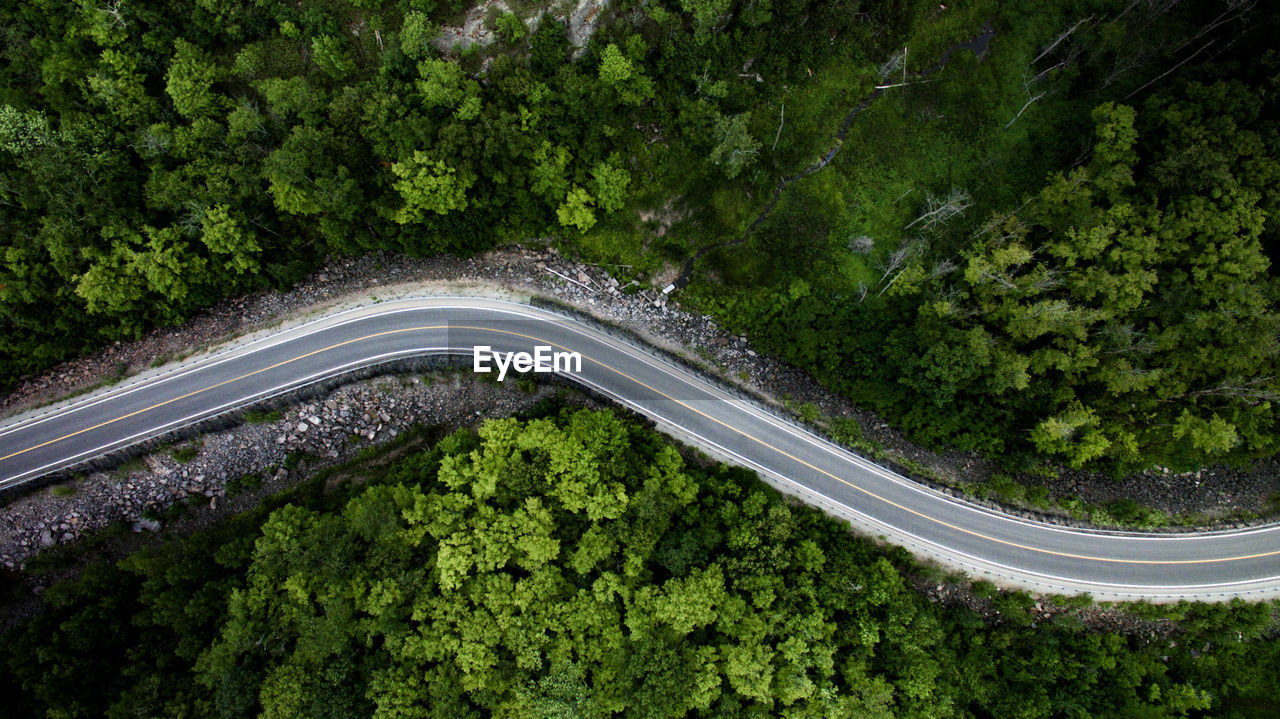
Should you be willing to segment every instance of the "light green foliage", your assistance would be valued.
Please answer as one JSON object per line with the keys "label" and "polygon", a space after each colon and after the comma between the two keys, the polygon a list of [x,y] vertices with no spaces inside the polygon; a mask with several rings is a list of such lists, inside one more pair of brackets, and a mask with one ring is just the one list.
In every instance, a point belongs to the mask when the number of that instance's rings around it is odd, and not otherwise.
{"label": "light green foliage", "polygon": [[760,141],[752,136],[748,128],[749,114],[744,113],[728,117],[716,117],[714,133],[715,144],[709,156],[710,161],[720,167],[727,178],[733,179],[754,162],[761,146]]}
{"label": "light green foliage", "polygon": [[610,43],[602,50],[598,74],[601,81],[607,85],[616,86],[621,85],[632,78],[633,74],[632,64],[615,44]]}
{"label": "light green foliage", "polygon": [[720,21],[729,11],[733,4],[732,0],[680,0],[680,5],[683,10],[693,16],[695,27],[700,37],[705,37],[706,33]]}
{"label": "light green foliage", "polygon": [[548,141],[544,141],[533,153],[534,164],[530,171],[531,190],[546,201],[554,202],[565,196],[568,190],[569,181],[566,177],[566,171],[573,157],[568,149],[562,146],[554,146]]}
{"label": "light green foliage", "polygon": [[441,59],[427,59],[418,64],[419,79],[414,83],[428,107],[455,107],[466,95],[463,71],[459,64]]}
{"label": "light green foliage", "polygon": [[405,55],[414,59],[423,59],[427,57],[430,51],[430,41],[438,35],[439,29],[429,19],[428,15],[424,12],[412,11],[405,15],[404,21],[400,33],[400,40],[401,48]]}
{"label": "light green foliage", "polygon": [[278,208],[284,212],[302,215],[313,215],[324,211],[317,196],[314,178],[317,170],[327,163],[328,146],[324,134],[310,127],[297,126],[284,144],[269,156],[264,172],[269,182],[269,190]]}
{"label": "light green foliage", "polygon": [[1216,413],[1207,419],[1193,415],[1190,410],[1185,410],[1179,418],[1173,430],[1173,437],[1178,440],[1189,439],[1194,450],[1207,456],[1224,455],[1239,445],[1241,441],[1236,427],[1226,421]]}
{"label": "light green foliage", "polygon": [[1122,192],[1133,185],[1133,168],[1139,159],[1135,151],[1137,135],[1134,125],[1136,114],[1132,107],[1108,102],[1098,106],[1091,114],[1096,127],[1096,141],[1090,166],[1090,179],[1093,186],[1114,200],[1122,197]]}
{"label": "light green foliage", "polygon": [[109,246],[110,250],[93,253],[90,266],[78,279],[74,292],[84,300],[89,312],[100,314],[123,314],[133,309],[144,297],[145,283],[136,271],[135,263],[136,251],[131,240],[137,236],[130,234],[115,239]]}
{"label": "light green foliage", "polygon": [[179,38],[175,43],[175,53],[166,75],[166,90],[176,111],[185,117],[192,118],[212,115],[222,110],[225,100],[215,93],[212,86],[221,79],[222,72],[195,46]]}
{"label": "light green foliage", "polygon": [[1112,443],[1098,428],[1098,420],[1095,412],[1077,403],[1070,408],[1037,424],[1032,433],[1031,438],[1038,450],[1047,454],[1057,454],[1065,456],[1071,466],[1078,468],[1088,462],[1104,455]]}
{"label": "light green foliage", "polygon": [[159,104],[146,93],[145,76],[140,72],[138,58],[125,52],[108,49],[102,51],[96,72],[86,78],[92,99],[122,121],[128,123],[141,123],[155,114]]}
{"label": "light green foliage", "polygon": [[615,44],[611,43],[605,47],[601,54],[598,75],[600,82],[614,91],[622,105],[639,105],[654,96],[654,86],[652,80],[646,76],[631,56],[642,55],[644,50],[643,41],[639,45],[630,43],[626,54]]}
{"label": "light green foliage", "polygon": [[[1270,307],[1260,283],[1268,264],[1257,241],[1262,228],[1257,195],[1227,177],[1216,187],[1214,199],[1174,195],[1161,207],[1150,206],[1134,195],[1137,136],[1132,108],[1104,104],[1095,113],[1098,142],[1089,167],[1052,179],[1031,214],[1042,219],[1040,227],[1010,218],[993,225],[972,251],[964,273],[965,293],[981,317],[988,318],[983,334],[999,348],[1005,365],[1017,366],[1015,379],[995,379],[993,389],[1018,385],[1023,371],[1034,377],[1064,377],[1074,392],[1059,392],[1058,407],[1036,425],[1031,437],[1040,451],[1064,456],[1075,467],[1104,456],[1133,463],[1148,446],[1179,447],[1185,455],[1222,456],[1241,444],[1232,416],[1251,424],[1250,409],[1232,406],[1228,396],[1266,395],[1263,379],[1280,354],[1269,328],[1280,327],[1280,314]],[[1240,318],[1231,330],[1211,319],[1223,313]],[[1202,357],[1192,366],[1178,358],[1190,355]],[[969,352],[981,364],[991,363],[977,352]]]}
{"label": "light green foliage", "polygon": [[575,184],[555,212],[561,225],[565,227],[576,227],[579,231],[584,233],[595,225],[596,221],[592,207],[593,200],[589,192]]}
{"label": "light green foliage", "polygon": [[513,44],[524,38],[527,33],[527,28],[521,19],[514,13],[508,11],[498,16],[495,21],[496,31],[507,44]]}
{"label": "light green foliage", "polygon": [[253,138],[263,139],[267,134],[265,119],[256,107],[247,103],[241,103],[227,117],[227,142],[237,143]]}
{"label": "light green foliage", "polygon": [[466,192],[474,181],[474,177],[466,172],[460,173],[442,161],[432,159],[426,152],[416,151],[411,159],[392,165],[392,172],[398,179],[393,185],[404,201],[403,207],[394,214],[393,219],[400,224],[423,221],[429,211],[443,216],[453,211],[464,210],[467,206]]}
{"label": "light green foliage", "polygon": [[146,227],[143,234],[117,228],[104,231],[104,238],[111,238],[110,250],[91,254],[92,264],[76,283],[75,292],[85,301],[89,312],[101,314],[124,313],[143,301],[149,291],[171,303],[181,303],[186,299],[191,279],[199,275],[205,264],[204,259],[189,252],[178,228],[157,229]]}
{"label": "light green foliage", "polygon": [[262,249],[253,232],[244,228],[232,215],[230,209],[225,205],[217,205],[208,209],[203,215],[201,240],[209,250],[217,255],[221,255],[220,260],[237,274],[248,272],[257,272],[258,264],[256,256]]}
{"label": "light green foliage", "polygon": [[180,230],[175,227],[167,227],[159,230],[149,227],[145,229],[148,239],[145,250],[134,255],[133,262],[136,271],[146,279],[147,287],[171,303],[180,303],[185,301],[192,279],[199,277],[207,261],[197,254],[190,252]]}
{"label": "light green foliage", "polygon": [[329,35],[322,35],[312,39],[311,46],[312,56],[317,66],[332,79],[339,80],[351,73],[355,67],[354,61],[350,57],[340,38]]}
{"label": "light green foliage", "polygon": [[256,43],[246,46],[236,53],[232,66],[232,70],[236,76],[246,80],[254,80],[260,78],[268,65],[267,48],[264,43]]}
{"label": "light green foliage", "polygon": [[96,44],[104,48],[117,46],[128,37],[127,7],[123,7],[118,3],[99,3],[92,0],[80,0],[75,4],[78,5],[79,17],[82,23],[82,32]]}
{"label": "light green foliage", "polygon": [[626,169],[620,166],[620,158],[616,155],[612,155],[607,161],[596,164],[591,171],[592,178],[590,188],[598,206],[607,213],[615,212],[623,207],[625,202],[626,190],[630,182],[630,175]]}
{"label": "light green foliage", "polygon": [[[566,25],[546,16],[530,37],[513,14],[496,17],[502,46],[445,58],[430,47],[438,22],[454,22],[462,8],[427,0],[278,3],[34,0],[1,7],[4,125],[0,180],[0,380],[8,381],[160,322],[172,322],[234,293],[290,284],[328,257],[376,252],[470,252],[557,229],[586,260],[627,265],[638,278],[707,249],[687,295],[922,439],[1005,453],[1032,448],[1032,428],[1081,404],[1109,446],[1091,465],[1164,452],[1173,463],[1244,460],[1276,448],[1267,342],[1244,343],[1241,336],[1268,337],[1273,294],[1259,265],[1277,243],[1276,134],[1261,118],[1277,115],[1265,58],[1274,8],[1246,3],[1240,23],[1218,23],[1197,3],[1162,4],[1135,24],[1120,4],[1105,1],[1081,15],[1057,3],[898,4],[805,0],[694,0],[622,10],[581,53],[572,47]],[[1064,282],[1033,297],[965,288],[969,265],[1022,275],[981,227],[997,214],[1043,283]],[[899,47],[910,49],[893,74],[908,84],[884,90],[863,107]],[[982,56],[958,47],[989,20],[999,31]],[[964,212],[936,213],[958,187],[972,193]],[[945,68],[913,78],[950,49]],[[777,182],[820,168],[787,185],[772,205]],[[146,227],[178,229],[152,243]],[[1198,87],[1188,78],[1232,78]],[[415,151],[433,158],[415,168]]]}
{"label": "light green foliage", "polygon": [[[1258,93],[1237,82],[1175,83],[1136,106],[1101,101],[1083,109],[1094,125],[1092,148],[1085,163],[1063,172],[1019,174],[1035,192],[1023,197],[1002,196],[1010,182],[980,174],[1037,162],[1035,154],[1018,154],[1013,136],[998,134],[969,148],[930,134],[927,112],[911,124],[911,108],[935,107],[950,121],[983,117],[960,112],[957,75],[884,97],[858,116],[842,149],[828,168],[788,187],[767,222],[721,272],[742,274],[739,300],[724,303],[722,318],[757,328],[775,351],[819,372],[827,382],[894,418],[923,440],[985,450],[1000,456],[1033,452],[1072,465],[1123,471],[1158,464],[1189,468],[1209,462],[1237,461],[1274,452],[1280,324],[1268,255],[1275,245],[1274,196],[1263,188],[1279,176],[1277,135],[1262,128]],[[853,255],[847,238],[865,235],[876,238],[867,255]],[[780,149],[796,114],[789,100]],[[997,113],[1003,129],[1022,103]],[[994,54],[993,76],[1012,71]],[[960,174],[963,167],[984,168],[968,179]],[[803,278],[807,293],[788,293]],[[845,166],[855,173],[848,182],[838,176]],[[944,187],[926,178],[953,177]]]}
{"label": "light green foliage", "polygon": [[468,94],[464,100],[459,105],[454,113],[455,119],[465,122],[475,119],[480,116],[482,109],[482,102],[479,96],[475,94]]}
{"label": "light green foliage", "polygon": [[52,129],[48,120],[43,113],[36,111],[21,111],[9,105],[0,105],[0,150],[16,154],[65,142],[68,138]]}
{"label": "light green foliage", "polygon": [[323,94],[308,85],[303,77],[291,77],[289,78],[270,78],[257,81],[252,85],[262,95],[270,111],[286,117],[297,117],[303,119],[309,119],[319,110],[323,102]]}
{"label": "light green foliage", "polygon": [[1274,695],[1280,653],[1269,637],[1269,605],[1175,606],[1176,642],[1082,630],[1075,615],[1059,605],[1048,620],[1030,597],[975,586],[1001,618],[996,623],[962,607],[944,607],[917,594],[885,554],[812,509],[792,505],[741,469],[686,467],[678,452],[655,434],[606,412],[563,410],[544,419],[495,421],[445,437],[436,447],[341,470],[360,474],[359,483],[325,492],[309,487],[213,530],[110,564],[91,565],[77,584],[55,587],[44,615],[21,624],[0,647],[13,708],[23,716],[159,714],[159,706],[178,716],[571,717],[645,716],[934,717],[973,715],[1046,719],[1070,714],[1168,719],[1218,711],[1235,699],[1264,702]]}

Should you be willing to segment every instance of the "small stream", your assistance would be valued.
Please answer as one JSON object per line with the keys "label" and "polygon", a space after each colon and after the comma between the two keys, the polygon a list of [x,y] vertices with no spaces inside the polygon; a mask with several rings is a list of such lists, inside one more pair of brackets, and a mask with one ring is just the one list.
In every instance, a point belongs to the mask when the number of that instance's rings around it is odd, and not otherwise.
{"label": "small stream", "polygon": [[[828,165],[841,149],[854,119],[874,102],[885,92],[885,88],[877,88],[846,114],[834,138],[833,146],[814,164],[793,175],[780,178],[767,204],[739,237],[701,248],[686,259],[674,284],[677,289],[684,288],[690,281],[695,263],[706,254],[714,250],[743,244],[771,214],[780,200],[782,193],[790,184],[814,174]],[[944,67],[954,53],[961,50],[971,50],[981,59],[988,52],[990,41],[997,33],[989,20],[977,36],[949,47],[938,62],[924,70],[906,75],[909,78],[921,78],[929,76]]]}

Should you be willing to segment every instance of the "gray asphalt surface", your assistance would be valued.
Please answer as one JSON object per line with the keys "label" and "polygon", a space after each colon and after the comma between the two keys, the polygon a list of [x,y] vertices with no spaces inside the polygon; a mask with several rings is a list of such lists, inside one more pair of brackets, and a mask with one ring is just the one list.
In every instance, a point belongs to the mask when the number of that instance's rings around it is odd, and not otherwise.
{"label": "gray asphalt surface", "polygon": [[449,351],[469,355],[477,344],[499,351],[531,351],[536,344],[582,353],[582,371],[569,377],[655,420],[662,429],[721,458],[755,470],[780,489],[851,521],[855,527],[972,575],[1040,591],[1067,593],[1086,591],[1104,599],[1261,598],[1280,595],[1280,527],[1195,534],[1166,535],[1092,531],[1060,527],[1003,515],[938,493],[851,454],[754,405],[724,394],[692,371],[674,365],[629,342],[609,336],[571,318],[516,303],[470,297],[403,300],[351,310],[279,332],[57,406],[16,417],[0,425],[0,487],[8,487],[145,438],[362,365],[413,354]]}

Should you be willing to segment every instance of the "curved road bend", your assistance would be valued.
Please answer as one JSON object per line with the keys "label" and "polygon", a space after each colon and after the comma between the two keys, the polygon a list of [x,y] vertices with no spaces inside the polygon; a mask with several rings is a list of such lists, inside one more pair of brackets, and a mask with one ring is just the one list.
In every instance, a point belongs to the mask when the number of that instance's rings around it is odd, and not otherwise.
{"label": "curved road bend", "polygon": [[1092,531],[1060,527],[1003,515],[936,492],[847,452],[751,404],[726,395],[692,371],[656,357],[637,345],[605,334],[567,316],[513,302],[467,297],[434,297],[387,302],[336,313],[50,408],[33,411],[0,424],[0,487],[9,487],[176,427],[366,364],[422,353],[462,353],[469,356],[477,344],[499,351],[530,351],[537,344],[582,354],[582,371],[569,377],[656,421],[662,429],[721,458],[755,470],[780,489],[851,521],[856,527],[975,576],[1043,592],[1089,592],[1100,599],[1257,598],[1280,596],[1280,526],[1199,534],[1159,535]]}

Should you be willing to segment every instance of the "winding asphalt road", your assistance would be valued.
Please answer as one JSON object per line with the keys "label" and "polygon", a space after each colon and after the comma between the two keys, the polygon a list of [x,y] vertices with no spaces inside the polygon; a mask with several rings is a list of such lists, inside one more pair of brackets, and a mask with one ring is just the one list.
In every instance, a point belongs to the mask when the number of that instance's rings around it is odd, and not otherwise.
{"label": "winding asphalt road", "polygon": [[975,576],[1043,592],[1088,592],[1101,599],[1256,598],[1280,596],[1280,525],[1239,531],[1170,535],[1092,531],[1060,527],[1005,515],[935,492],[837,447],[754,404],[726,394],[694,372],[660,358],[635,343],[606,334],[574,318],[519,303],[471,297],[433,297],[380,303],[336,313],[135,378],[124,384],[0,423],[0,488],[7,488],[177,428],[361,366],[426,353],[471,354],[474,346],[487,345],[499,351],[530,351],[537,344],[582,354],[582,371],[568,377],[656,421],[661,429],[717,457],[753,469],[782,490],[849,521],[858,529]]}

